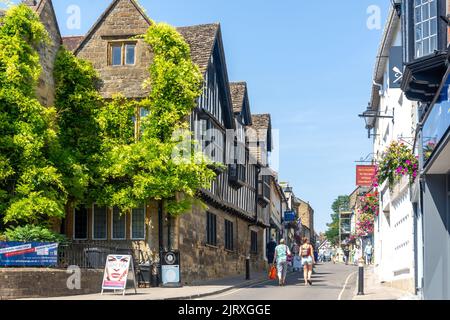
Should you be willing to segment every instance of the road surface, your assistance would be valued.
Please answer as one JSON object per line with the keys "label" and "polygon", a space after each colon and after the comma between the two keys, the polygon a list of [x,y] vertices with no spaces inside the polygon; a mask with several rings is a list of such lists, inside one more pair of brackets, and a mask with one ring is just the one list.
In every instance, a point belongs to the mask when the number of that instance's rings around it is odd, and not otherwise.
{"label": "road surface", "polygon": [[303,272],[289,273],[286,279],[286,284],[283,288],[278,286],[278,281],[269,281],[246,288],[236,289],[217,295],[207,297],[199,300],[351,300],[354,295],[358,268],[354,266],[339,264],[335,264],[329,262],[316,265],[315,272],[312,277],[313,285],[304,286]]}

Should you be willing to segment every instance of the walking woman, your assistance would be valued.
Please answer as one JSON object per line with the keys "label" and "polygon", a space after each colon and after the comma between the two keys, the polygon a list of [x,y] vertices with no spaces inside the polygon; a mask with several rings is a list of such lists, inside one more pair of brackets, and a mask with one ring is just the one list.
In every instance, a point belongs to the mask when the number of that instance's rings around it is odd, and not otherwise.
{"label": "walking woman", "polygon": [[288,247],[285,243],[285,239],[281,239],[279,244],[275,249],[274,259],[273,263],[274,265],[276,261],[277,266],[277,270],[279,283],[279,286],[284,286],[285,284],[285,280],[287,272],[287,259],[291,254],[291,253]]}
{"label": "walking woman", "polygon": [[307,284],[312,285],[311,277],[312,275],[313,266],[315,262],[313,251],[313,248],[309,241],[307,237],[302,238],[302,245],[300,249],[302,259],[302,263],[304,271],[304,275],[305,287]]}

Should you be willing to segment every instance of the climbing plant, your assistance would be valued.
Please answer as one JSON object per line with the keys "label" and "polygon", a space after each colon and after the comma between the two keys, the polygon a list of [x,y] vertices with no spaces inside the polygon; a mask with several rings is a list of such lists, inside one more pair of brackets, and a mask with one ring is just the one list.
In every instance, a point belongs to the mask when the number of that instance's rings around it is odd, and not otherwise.
{"label": "climbing plant", "polygon": [[[119,207],[123,210],[128,210],[141,204],[149,199],[163,200],[167,212],[174,216],[184,213],[195,200],[195,195],[199,188],[208,187],[215,176],[211,161],[194,147],[195,143],[190,132],[188,119],[196,105],[196,101],[201,93],[203,78],[198,68],[191,60],[189,47],[181,35],[172,27],[166,24],[152,23],[143,39],[152,48],[153,60],[149,68],[150,76],[144,85],[150,87],[150,95],[139,101],[129,101],[121,96],[115,96],[100,115],[99,120],[104,137],[102,147],[103,161],[101,168],[102,191],[98,193],[99,202]],[[139,130],[135,131],[134,121],[138,121],[138,115],[142,109],[150,112],[139,120]]]}
{"label": "climbing plant", "polygon": [[96,87],[98,76],[92,65],[83,59],[79,59],[62,47],[58,51],[55,63],[54,74],[56,91],[55,92],[55,106],[57,111],[56,122],[58,133],[58,147],[52,153],[52,159],[58,166],[63,175],[64,184],[70,196],[69,200],[75,205],[82,202],[88,203],[94,201],[92,191],[97,187],[98,173],[98,168],[100,161],[101,134],[98,119],[100,113],[103,109],[103,100]]}
{"label": "climbing plant", "polygon": [[37,83],[41,70],[37,48],[49,43],[49,38],[45,28],[35,13],[25,5],[12,6],[1,20],[0,27],[0,214],[4,224],[45,224],[53,217],[60,218],[64,216],[64,207],[67,197],[67,193],[63,183],[62,175],[49,159],[49,155],[56,141],[56,133],[53,120],[55,115],[55,109],[50,107],[46,108],[40,104],[36,97],[36,91]]}

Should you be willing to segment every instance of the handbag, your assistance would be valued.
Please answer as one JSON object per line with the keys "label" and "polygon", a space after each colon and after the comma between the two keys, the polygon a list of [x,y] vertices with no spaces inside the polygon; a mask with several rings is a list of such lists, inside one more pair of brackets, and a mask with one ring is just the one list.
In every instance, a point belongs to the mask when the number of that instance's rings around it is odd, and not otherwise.
{"label": "handbag", "polygon": [[276,269],[275,265],[272,265],[269,272],[269,279],[271,280],[275,280],[277,276],[276,273],[277,273],[277,269]]}

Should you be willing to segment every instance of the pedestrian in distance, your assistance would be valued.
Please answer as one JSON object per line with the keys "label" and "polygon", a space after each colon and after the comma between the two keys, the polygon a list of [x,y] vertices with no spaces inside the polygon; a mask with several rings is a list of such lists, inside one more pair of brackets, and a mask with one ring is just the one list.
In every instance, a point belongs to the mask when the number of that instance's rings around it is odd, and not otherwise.
{"label": "pedestrian in distance", "polygon": [[314,255],[314,250],[307,237],[304,237],[302,241],[302,245],[300,248],[300,250],[304,272],[304,276],[305,286],[309,284],[310,285],[312,285],[312,279],[311,281],[313,266],[315,262]]}
{"label": "pedestrian in distance", "polygon": [[288,265],[287,262],[288,258],[291,254],[289,247],[285,244],[285,240],[281,239],[279,245],[275,247],[274,253],[274,257],[273,264],[275,264],[276,262],[278,278],[279,282],[279,286],[284,286],[287,273],[287,269]]}
{"label": "pedestrian in distance", "polygon": [[277,244],[274,237],[273,236],[267,245],[267,255],[269,266],[270,267],[274,259],[274,255],[275,249],[277,245]]}
{"label": "pedestrian in distance", "polygon": [[372,255],[373,248],[370,241],[369,241],[366,246],[364,251],[365,255],[365,260],[367,265],[371,265]]}
{"label": "pedestrian in distance", "polygon": [[349,259],[350,251],[348,246],[346,246],[344,250],[344,256],[345,264],[348,265]]}

